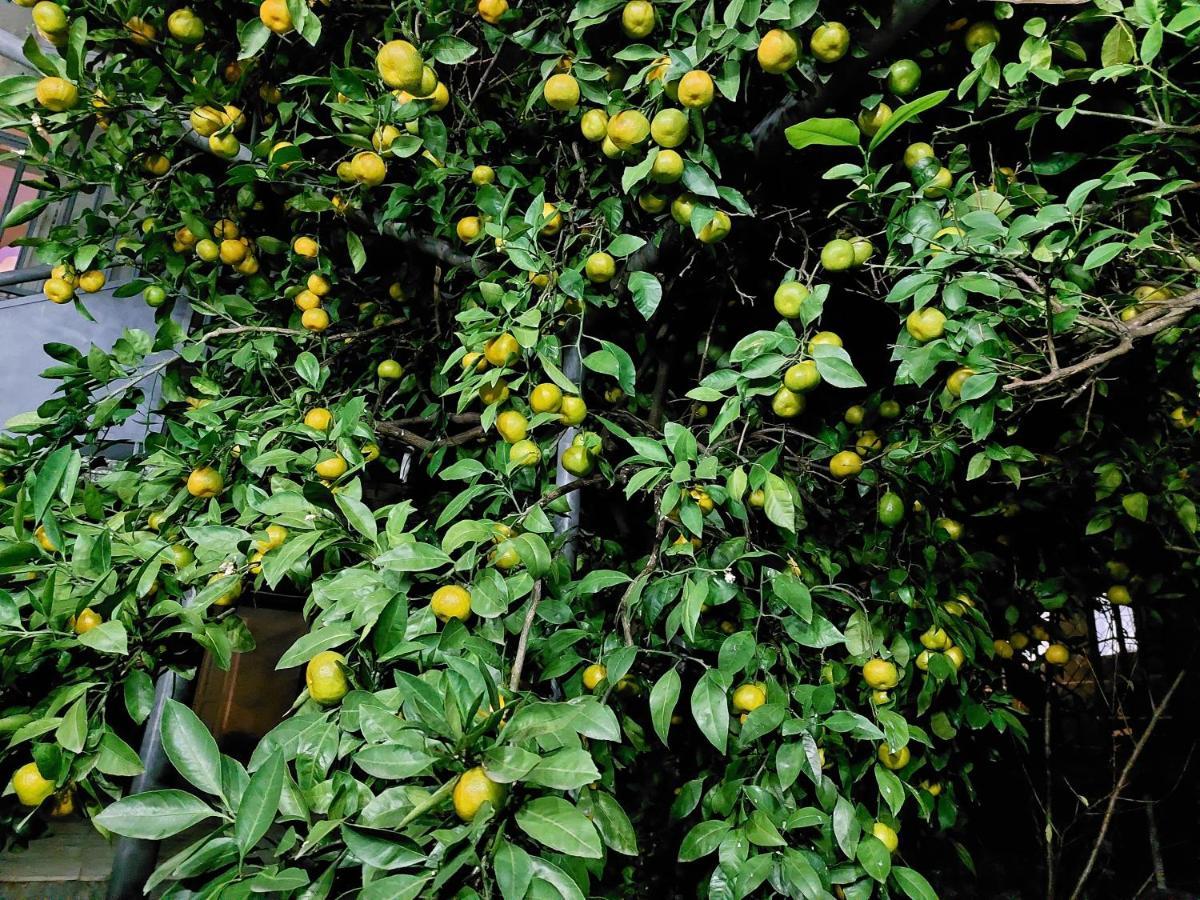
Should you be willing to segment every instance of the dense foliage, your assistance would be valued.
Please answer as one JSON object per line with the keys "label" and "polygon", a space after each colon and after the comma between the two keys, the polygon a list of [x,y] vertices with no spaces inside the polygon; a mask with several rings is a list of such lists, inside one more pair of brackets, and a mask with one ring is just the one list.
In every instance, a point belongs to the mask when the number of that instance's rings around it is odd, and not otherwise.
{"label": "dense foliage", "polygon": [[[40,803],[76,806],[113,833],[158,839],[200,824],[209,830],[155,875],[206,896],[623,896],[663,889],[715,897],[935,896],[925,864],[970,880],[970,850],[953,867],[919,836],[959,831],[980,765],[1023,746],[1021,678],[1081,665],[1080,613],[1132,602],[1143,616],[1196,590],[1196,490],[1186,468],[1195,443],[1197,259],[1192,253],[1200,3],[1141,0],[1046,6],[897,0],[895,7],[820,5],[814,0],[579,0],[568,4],[446,1],[209,3],[193,9],[83,0],[36,4],[26,55],[37,74],[0,80],[5,124],[25,131],[43,195],[15,210],[9,225],[74,192],[105,192],[95,211],[35,242],[40,261],[57,267],[45,294],[81,313],[111,267],[137,268],[117,295],[159,307],[157,333],[127,331],[111,350],[50,345],[59,394],[9,428],[0,552],[0,768],[16,776],[0,820],[10,837],[35,831]],[[243,761],[227,757],[188,708],[168,707],[163,742],[185,786],[122,798],[158,672],[194,669],[200,647],[223,663],[253,644],[236,608],[298,591],[312,630],[280,662],[309,676],[294,712]],[[110,429],[132,418],[161,378],[161,423],[129,459],[108,451]]]}

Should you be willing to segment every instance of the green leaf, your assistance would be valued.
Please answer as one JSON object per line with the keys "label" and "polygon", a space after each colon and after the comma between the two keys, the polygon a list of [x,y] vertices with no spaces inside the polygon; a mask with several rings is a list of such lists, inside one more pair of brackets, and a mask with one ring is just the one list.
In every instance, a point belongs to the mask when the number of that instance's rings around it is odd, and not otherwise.
{"label": "green leaf", "polygon": [[46,198],[37,198],[15,205],[3,221],[3,228],[7,229],[25,223],[36,217],[51,201]]}
{"label": "green leaf", "polygon": [[681,863],[701,858],[716,850],[732,828],[726,820],[710,820],[699,823],[691,829],[681,844],[678,859]]}
{"label": "green leaf", "polygon": [[677,670],[672,667],[666,670],[652,688],[649,697],[649,704],[653,727],[660,740],[667,746],[671,721],[680,693],[681,679]]}
{"label": "green leaf", "polygon": [[894,112],[888,120],[872,138],[867,151],[873,150],[910,119],[939,105],[950,95],[951,90],[942,90],[924,96],[902,106]]}
{"label": "green leaf", "polygon": [[86,742],[88,730],[86,695],[80,697],[71,707],[63,717],[55,733],[55,738],[58,744],[71,753],[81,753]]}
{"label": "green leaf", "polygon": [[593,803],[593,820],[605,844],[614,851],[629,856],[638,856],[637,837],[631,821],[617,800],[605,791],[595,791],[588,793]]}
{"label": "green leaf", "polygon": [[708,669],[697,682],[691,696],[690,704],[693,717],[704,736],[724,755],[726,749],[729,730],[729,715],[727,695],[730,685],[729,677],[717,669]]}
{"label": "green leaf", "polygon": [[1101,64],[1106,67],[1126,64],[1132,62],[1135,51],[1134,38],[1128,26],[1124,21],[1118,20],[1105,37],[1101,49]]}
{"label": "green leaf", "polygon": [[1147,520],[1149,509],[1149,500],[1146,494],[1139,492],[1133,492],[1122,497],[1121,502],[1123,508],[1128,515],[1137,520],[1143,522]]}
{"label": "green leaf", "polygon": [[376,558],[374,564],[390,571],[403,572],[418,572],[441,568],[452,563],[451,558],[435,546],[420,542],[412,542],[400,545]]}
{"label": "green leaf", "polygon": [[356,640],[359,634],[347,625],[341,624],[335,626],[325,627],[301,636],[292,645],[280,658],[276,666],[277,670],[284,669],[304,664],[319,653]]}
{"label": "green leaf", "polygon": [[875,778],[881,794],[893,814],[897,816],[904,802],[905,794],[902,782],[892,771],[877,765],[874,770]]}
{"label": "green leaf", "polygon": [[308,351],[304,351],[297,356],[295,363],[296,372],[309,385],[315,387],[319,385],[321,372],[320,365],[316,357]]}
{"label": "green leaf", "polygon": [[173,836],[206,819],[216,815],[215,811],[194,795],[181,790],[168,789],[148,792],[120,799],[106,808],[94,818],[96,823],[108,830],[123,836],[152,840],[159,840]]}
{"label": "green leaf", "polygon": [[253,773],[236,810],[234,833],[242,858],[260,841],[272,824],[278,812],[285,774],[285,765],[282,752],[277,750]]}
{"label": "green leaf", "polygon": [[860,132],[854,120],[844,118],[810,118],[785,128],[785,136],[791,146],[799,150],[813,145],[855,147],[859,146]]}
{"label": "green leaf", "polygon": [[477,52],[477,48],[469,42],[453,35],[445,34],[438,37],[429,47],[429,53],[435,61],[448,65],[454,65],[464,62]]}
{"label": "green leaf", "polygon": [[600,775],[589,753],[582,749],[563,748],[540,760],[530,773],[526,776],[525,781],[553,789],[566,791],[579,789],[600,779]]}
{"label": "green leaf", "polygon": [[141,774],[145,769],[136,751],[127,743],[111,731],[106,731],[101,741],[96,761],[96,768],[105,774],[121,777],[131,777]]}
{"label": "green leaf", "polygon": [[795,507],[792,494],[784,480],[773,473],[768,473],[763,487],[765,498],[764,512],[769,520],[774,524],[788,531],[795,532]]}
{"label": "green leaf", "polygon": [[910,868],[902,867],[894,867],[891,872],[891,878],[911,900],[938,900],[938,895],[926,879],[918,872]]}
{"label": "green leaf", "polygon": [[533,875],[533,868],[530,856],[523,848],[502,839],[493,856],[493,869],[497,884],[500,889],[503,900],[522,900],[528,891]]}
{"label": "green leaf", "polygon": [[812,348],[813,356],[822,379],[835,387],[844,388],[858,388],[866,386],[866,382],[854,366],[849,355],[842,347],[826,344],[818,344]]}
{"label": "green leaf", "polygon": [[374,544],[378,535],[377,524],[373,514],[369,507],[361,501],[344,492],[335,493],[335,500],[350,524],[361,534]]}
{"label": "green leaf", "polygon": [[632,295],[635,307],[644,319],[649,319],[653,316],[661,301],[663,294],[662,286],[656,277],[648,272],[636,271],[629,276],[628,285]]}
{"label": "green leaf", "polygon": [[347,247],[350,257],[354,272],[359,272],[365,264],[366,260],[366,253],[362,241],[356,233],[352,231],[347,231],[346,236]]}
{"label": "green leaf", "polygon": [[540,797],[527,803],[516,814],[517,825],[531,838],[551,849],[572,856],[588,859],[600,859],[603,855],[602,845],[594,825],[573,805],[565,800],[555,797]]}
{"label": "green leaf", "polygon": [[70,446],[63,446],[51,453],[38,469],[32,494],[34,521],[41,522],[62,481],[70,463],[74,452]]}
{"label": "green leaf", "polygon": [[98,651],[115,655],[128,655],[128,639],[125,627],[119,620],[109,620],[77,637],[79,643]]}
{"label": "green leaf", "polygon": [[168,700],[163,714],[162,735],[163,748],[176,770],[198,789],[217,796],[222,796],[221,765],[220,754],[215,740],[209,730],[190,708],[174,700]]}
{"label": "green leaf", "polygon": [[141,669],[134,669],[125,679],[123,691],[126,709],[132,720],[137,724],[142,724],[148,716],[152,708],[154,696],[154,685],[149,675]]}
{"label": "green leaf", "polygon": [[872,835],[865,835],[859,843],[856,852],[856,858],[870,877],[881,883],[885,882],[891,870],[891,855],[886,846],[877,838]]}

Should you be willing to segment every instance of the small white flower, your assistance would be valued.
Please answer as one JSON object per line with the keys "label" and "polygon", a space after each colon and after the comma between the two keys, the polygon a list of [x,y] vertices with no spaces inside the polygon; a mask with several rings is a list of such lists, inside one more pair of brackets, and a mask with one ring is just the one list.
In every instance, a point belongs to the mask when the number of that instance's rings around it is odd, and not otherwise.
{"label": "small white flower", "polygon": [[737,580],[735,575],[731,569],[727,568],[724,572],[724,579],[726,583],[731,584],[735,584]]}
{"label": "small white flower", "polygon": [[317,517],[315,513],[311,513],[305,515],[305,521],[310,521],[308,522],[314,521]]}

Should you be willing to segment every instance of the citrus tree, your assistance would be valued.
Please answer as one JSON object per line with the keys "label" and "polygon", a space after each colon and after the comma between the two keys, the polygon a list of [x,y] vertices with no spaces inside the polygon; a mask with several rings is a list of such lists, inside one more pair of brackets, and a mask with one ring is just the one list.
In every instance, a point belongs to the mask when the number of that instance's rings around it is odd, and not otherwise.
{"label": "citrus tree", "polygon": [[[31,834],[44,812],[82,810],[109,833],[154,839],[202,828],[153,878],[210,895],[574,897],[675,890],[715,897],[936,897],[926,873],[948,865],[923,835],[962,830],[978,766],[1023,746],[1025,704],[1011,686],[1081,665],[1080,616],[1115,604],[1194,623],[1171,602],[1196,590],[1196,505],[1186,463],[1195,446],[1197,257],[1191,254],[1200,3],[1093,0],[1034,17],[1007,3],[832,6],[811,0],[582,0],[558,4],[406,0],[370,5],[271,0],[186,7],[41,0],[24,53],[36,73],[0,80],[5,123],[26,133],[42,196],[13,210],[9,226],[74,192],[103,193],[95,210],[35,241],[49,299],[83,313],[113,266],[138,270],[116,295],[159,308],[155,334],[129,329],[111,349],[48,345],[59,390],[6,440],[0,643],[2,763],[12,787],[0,814],[10,837]],[[162,738],[180,786],[124,797],[157,673],[192,670],[202,648],[221,664],[253,645],[237,606],[275,592],[300,594],[311,629],[279,662],[308,676],[293,712],[243,761],[227,757],[186,706],[168,704]],[[128,459],[108,451],[110,429],[138,417],[157,382],[160,424]]]}

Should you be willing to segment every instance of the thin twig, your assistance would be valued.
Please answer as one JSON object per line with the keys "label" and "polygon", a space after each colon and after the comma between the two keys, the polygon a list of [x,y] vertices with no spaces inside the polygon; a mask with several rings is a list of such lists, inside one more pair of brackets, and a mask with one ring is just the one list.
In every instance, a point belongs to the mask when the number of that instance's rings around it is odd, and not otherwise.
{"label": "thin twig", "polygon": [[[655,571],[660,557],[662,541],[666,531],[668,520],[664,517],[659,517],[655,533],[653,546],[647,562],[639,574],[630,584],[623,594],[618,604],[617,610],[626,647],[631,646],[633,642],[631,620],[632,597],[639,584],[644,584]],[[655,508],[657,512],[659,499],[656,494]]]}
{"label": "thin twig", "polygon": [[526,616],[520,633],[509,681],[509,689],[514,692],[518,690],[527,652],[529,634],[531,630],[542,594],[543,584],[542,580],[538,578],[534,583]]}
{"label": "thin twig", "polygon": [[1176,691],[1188,673],[1188,669],[1181,669],[1163,698],[1156,706],[1146,727],[1121,771],[1107,805],[1100,829],[1086,865],[1069,900],[1077,900],[1094,868],[1113,818],[1122,792],[1136,763],[1161,717]]}

